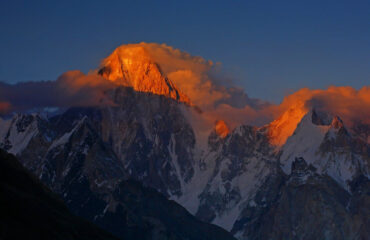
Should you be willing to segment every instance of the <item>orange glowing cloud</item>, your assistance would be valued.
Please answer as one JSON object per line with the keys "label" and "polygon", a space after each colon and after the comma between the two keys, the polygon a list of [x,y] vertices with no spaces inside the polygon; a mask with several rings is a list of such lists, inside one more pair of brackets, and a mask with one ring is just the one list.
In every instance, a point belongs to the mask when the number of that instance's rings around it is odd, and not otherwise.
{"label": "orange glowing cloud", "polygon": [[370,97],[370,88],[366,86],[358,90],[348,86],[346,87],[340,87],[332,86],[325,90],[311,90],[307,88],[304,88],[290,95],[285,97],[282,103],[274,109],[275,114],[279,114],[293,107],[298,107],[308,109],[314,108],[320,110],[327,112],[333,115],[338,115],[350,125],[353,121],[361,121],[365,123],[369,123],[370,119]]}
{"label": "orange glowing cloud", "polygon": [[105,93],[106,90],[116,87],[116,85],[100,76],[93,73],[89,74],[85,74],[80,71],[77,70],[73,71],[69,71],[63,74],[57,79],[56,83],[56,87],[58,91],[62,93],[67,101],[72,102],[73,106],[89,106],[98,105],[102,103],[111,104],[110,100],[106,98]]}
{"label": "orange glowing cloud", "polygon": [[309,102],[308,105],[317,109],[327,111],[342,118],[347,125],[351,125],[356,122],[361,122],[365,124],[370,124],[370,87],[366,86],[360,89],[361,90],[356,90],[351,87],[335,87],[333,86],[328,88],[328,90],[317,90],[312,98]]}
{"label": "orange glowing cloud", "polygon": [[190,70],[178,70],[168,74],[168,77],[186,93],[194,104],[204,109],[215,104],[218,100],[229,97],[229,95],[226,91],[222,91],[218,89],[214,86],[210,80],[205,80],[208,76],[203,76],[194,72]]}
{"label": "orange glowing cloud", "polygon": [[[115,87],[115,85],[103,78],[94,74],[88,74],[86,75],[79,71],[70,71],[63,74],[55,81],[26,82],[14,84],[0,83],[0,102],[3,102],[1,109],[6,109],[14,111],[18,111],[39,110],[46,107],[60,107],[64,108],[74,106],[94,106],[102,104],[111,104],[104,93],[107,90]],[[6,106],[11,105],[11,108]]]}

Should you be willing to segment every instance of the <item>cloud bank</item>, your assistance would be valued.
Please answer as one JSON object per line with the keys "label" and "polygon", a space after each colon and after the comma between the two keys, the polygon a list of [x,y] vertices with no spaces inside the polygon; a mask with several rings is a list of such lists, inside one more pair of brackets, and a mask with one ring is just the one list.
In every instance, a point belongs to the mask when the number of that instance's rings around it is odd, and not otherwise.
{"label": "cloud bank", "polygon": [[0,113],[4,114],[13,111],[25,111],[48,107],[88,106],[101,104],[105,100],[104,95],[104,91],[114,86],[108,81],[95,74],[90,74],[86,75],[79,71],[70,71],[63,74],[55,81],[25,82],[12,85],[13,84],[0,83]]}

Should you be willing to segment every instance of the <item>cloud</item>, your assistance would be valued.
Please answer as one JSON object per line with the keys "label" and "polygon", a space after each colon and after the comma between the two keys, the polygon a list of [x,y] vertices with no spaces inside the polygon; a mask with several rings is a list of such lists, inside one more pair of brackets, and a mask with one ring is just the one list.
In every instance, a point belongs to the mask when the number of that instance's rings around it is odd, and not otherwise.
{"label": "cloud", "polygon": [[221,77],[219,73],[221,66],[220,64],[214,64],[213,62],[198,56],[193,56],[188,53],[164,44],[150,43],[140,43],[138,44],[130,44],[121,46],[122,49],[142,47],[149,55],[151,59],[158,64],[162,72],[183,92],[190,98],[192,102],[203,110],[208,111],[220,104],[227,104],[233,107],[242,108],[248,105],[253,107],[257,107],[261,104],[267,104],[264,102],[249,98],[242,88],[232,87],[228,87],[231,83],[227,80]]}
{"label": "cloud", "polygon": [[326,111],[330,113],[338,116],[343,119],[346,124],[351,125],[357,122],[361,122],[366,124],[370,124],[370,87],[366,86],[357,91],[351,87],[337,87],[333,86],[325,90],[319,90],[313,91],[313,95],[311,99],[307,102],[307,105],[316,109]]}
{"label": "cloud", "polygon": [[287,138],[292,135],[302,117],[311,109],[326,113],[332,116],[337,116],[341,118],[346,126],[350,128],[357,123],[370,124],[370,89],[367,85],[359,90],[357,90],[351,87],[340,87],[332,86],[324,90],[319,89],[313,90],[306,88],[301,89],[296,92],[285,97],[281,104],[270,106],[265,110],[273,116],[274,121],[270,123],[269,133],[270,137],[270,142],[275,145],[280,145],[284,144]]}
{"label": "cloud", "polygon": [[370,86],[365,86],[358,90],[348,86],[342,87],[332,86],[327,89],[318,89],[312,90],[308,88],[303,88],[285,97],[281,104],[270,107],[272,115],[276,117],[291,108],[303,108],[307,110],[313,108],[317,110],[324,111],[332,115],[339,116],[349,124],[353,123],[355,121],[361,121],[366,123],[370,123],[370,105]]}
{"label": "cloud", "polygon": [[4,114],[10,111],[25,111],[37,108],[52,107],[88,106],[100,104],[104,99],[104,90],[113,87],[112,83],[94,74],[90,74],[86,75],[79,71],[70,71],[63,74],[55,81],[26,82],[15,84],[0,83],[0,101],[2,104],[0,105],[1,113]]}
{"label": "cloud", "polygon": [[230,97],[226,90],[223,89],[214,85],[211,80],[208,80],[206,75],[198,74],[190,70],[178,70],[173,72],[172,72],[167,75],[170,80],[189,97],[194,104],[202,108],[202,109],[206,109],[212,107],[216,102],[226,98]]}

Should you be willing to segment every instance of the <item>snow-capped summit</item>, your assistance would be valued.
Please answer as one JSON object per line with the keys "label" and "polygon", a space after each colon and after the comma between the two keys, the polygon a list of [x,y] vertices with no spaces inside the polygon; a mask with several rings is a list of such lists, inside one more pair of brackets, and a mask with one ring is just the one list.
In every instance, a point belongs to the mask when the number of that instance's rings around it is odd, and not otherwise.
{"label": "snow-capped summit", "polygon": [[159,65],[153,60],[148,52],[143,46],[132,44],[134,45],[123,45],[114,50],[112,54],[103,60],[102,66],[98,72],[103,77],[120,85],[131,87],[135,90],[141,92],[149,92],[158,95],[163,95],[181,102],[191,105],[190,99],[179,89],[175,86],[173,82],[166,77],[162,72]]}
{"label": "snow-capped summit", "polygon": [[353,135],[352,137],[340,118],[340,117],[311,110],[304,116],[292,135],[287,140],[281,151],[280,163],[286,174],[290,174],[292,162],[297,158],[304,158],[307,162],[317,168],[318,173],[329,175],[345,188],[349,189],[348,182],[358,175],[363,174],[368,177],[369,168],[365,158],[361,157],[366,155],[366,149],[360,147],[367,144],[363,143]]}

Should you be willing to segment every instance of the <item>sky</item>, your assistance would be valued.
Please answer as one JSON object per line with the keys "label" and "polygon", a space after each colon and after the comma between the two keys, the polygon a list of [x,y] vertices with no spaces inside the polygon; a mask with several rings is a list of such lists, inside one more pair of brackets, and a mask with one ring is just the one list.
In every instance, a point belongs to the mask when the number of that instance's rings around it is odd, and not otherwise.
{"label": "sky", "polygon": [[102,59],[106,57],[119,45],[130,43],[149,42],[164,43],[197,56],[222,64],[223,75],[235,85],[243,87],[249,96],[259,98],[278,103],[282,101],[283,96],[304,87],[324,89],[331,85],[342,86],[351,86],[357,89],[370,84],[370,1],[185,1],[100,1],[96,0],[84,1],[32,1],[0,0],[0,81],[11,83],[26,81],[55,80],[64,72],[77,69],[86,73],[98,67]]}

